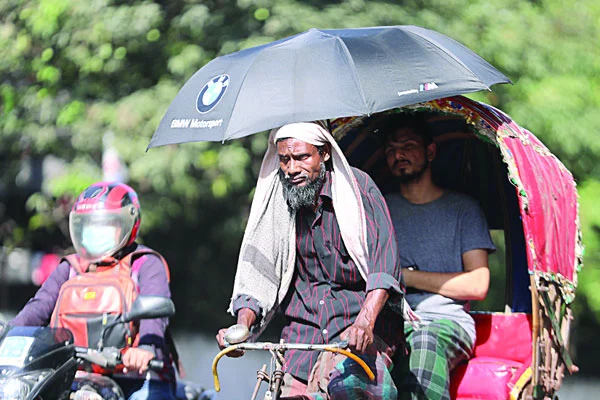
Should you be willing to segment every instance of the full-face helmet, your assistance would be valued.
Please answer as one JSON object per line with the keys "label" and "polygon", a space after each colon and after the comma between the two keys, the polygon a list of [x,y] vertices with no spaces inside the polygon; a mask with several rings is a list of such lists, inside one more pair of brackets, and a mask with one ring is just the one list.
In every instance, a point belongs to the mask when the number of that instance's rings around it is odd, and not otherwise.
{"label": "full-face helmet", "polygon": [[124,183],[99,182],[90,186],[81,193],[75,202],[69,216],[69,225],[71,238],[76,251],[80,257],[90,262],[98,262],[108,257],[114,256],[117,252],[135,241],[141,221],[141,209],[136,192],[130,187]]}

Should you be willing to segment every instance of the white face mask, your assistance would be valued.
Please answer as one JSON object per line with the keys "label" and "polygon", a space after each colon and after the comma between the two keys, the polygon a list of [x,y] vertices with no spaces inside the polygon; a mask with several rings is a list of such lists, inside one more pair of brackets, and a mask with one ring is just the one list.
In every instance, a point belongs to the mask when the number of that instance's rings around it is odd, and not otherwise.
{"label": "white face mask", "polygon": [[82,236],[81,245],[90,255],[95,257],[107,255],[106,253],[116,248],[118,244],[117,241],[117,228],[113,226],[101,226],[93,225],[84,227],[82,231]]}

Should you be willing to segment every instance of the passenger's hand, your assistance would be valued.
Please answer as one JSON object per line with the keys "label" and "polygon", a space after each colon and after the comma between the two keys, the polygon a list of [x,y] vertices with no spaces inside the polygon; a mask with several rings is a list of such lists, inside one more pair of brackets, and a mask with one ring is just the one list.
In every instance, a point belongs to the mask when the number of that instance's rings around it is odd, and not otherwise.
{"label": "passenger's hand", "polygon": [[373,330],[370,325],[365,323],[361,323],[357,321],[346,330],[342,335],[342,339],[347,340],[349,348],[354,352],[361,354],[366,352],[367,348],[373,343],[374,339],[374,335]]}
{"label": "passenger's hand", "polygon": [[[216,339],[218,343],[220,349],[224,349],[225,348],[230,344],[226,344],[225,339],[225,335],[228,329],[229,328],[224,328],[219,330],[218,334],[216,335]],[[234,350],[236,351],[228,352],[227,356],[235,358],[240,357],[244,355],[244,351],[242,350]]]}
{"label": "passenger's hand", "polygon": [[148,369],[148,365],[151,360],[155,358],[155,355],[151,351],[143,349],[137,348],[128,348],[122,356],[122,360],[124,367],[124,372],[133,371],[137,370],[139,374],[145,373]]}

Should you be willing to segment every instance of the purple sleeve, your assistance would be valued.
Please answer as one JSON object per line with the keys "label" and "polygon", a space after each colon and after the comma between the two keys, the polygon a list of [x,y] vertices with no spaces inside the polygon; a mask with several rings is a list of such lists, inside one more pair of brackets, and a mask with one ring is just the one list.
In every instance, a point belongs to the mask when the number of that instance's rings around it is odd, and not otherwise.
{"label": "purple sleeve", "polygon": [[[160,259],[156,255],[146,254],[134,261],[132,267],[138,263],[142,263],[139,268],[138,282],[140,295],[154,295],[167,297],[171,297],[166,268]],[[149,344],[153,345],[164,346],[164,339],[165,333],[168,323],[168,318],[140,320],[140,344]]]}
{"label": "purple sleeve", "polygon": [[33,297],[28,302],[15,318],[9,322],[9,325],[18,326],[44,326],[48,325],[57,300],[61,286],[69,279],[70,266],[66,261],[62,261],[50,275]]}

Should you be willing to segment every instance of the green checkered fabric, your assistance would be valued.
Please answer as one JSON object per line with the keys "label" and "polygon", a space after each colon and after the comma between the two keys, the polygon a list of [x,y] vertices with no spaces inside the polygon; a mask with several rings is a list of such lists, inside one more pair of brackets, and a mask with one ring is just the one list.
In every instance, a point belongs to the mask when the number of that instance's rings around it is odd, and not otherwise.
{"label": "green checkered fabric", "polygon": [[284,377],[284,385],[282,389],[282,399],[291,400],[323,400],[327,399],[338,400],[378,400],[383,399],[397,400],[397,390],[391,376],[392,362],[390,357],[394,350],[387,346],[379,337],[375,337],[375,341],[364,354],[358,355],[371,369],[375,376],[375,380],[371,382],[365,372],[359,364],[343,355],[324,352],[320,354],[307,383],[302,382],[286,373]]}
{"label": "green checkered fabric", "polygon": [[473,349],[470,338],[466,331],[455,322],[446,319],[442,319],[423,326],[416,330],[407,323],[405,327],[406,345],[410,355],[396,361],[398,365],[393,374],[399,392],[398,399],[403,400],[450,400],[449,385],[450,371],[461,362],[470,358]]}
{"label": "green checkered fabric", "polygon": [[327,388],[331,399],[342,400],[371,399],[397,399],[397,391],[388,368],[384,363],[383,358],[379,355],[375,357],[371,356],[360,356],[371,368],[375,375],[375,382],[370,381],[360,366],[354,361],[347,358],[336,365],[335,370],[331,376],[331,380]]}

